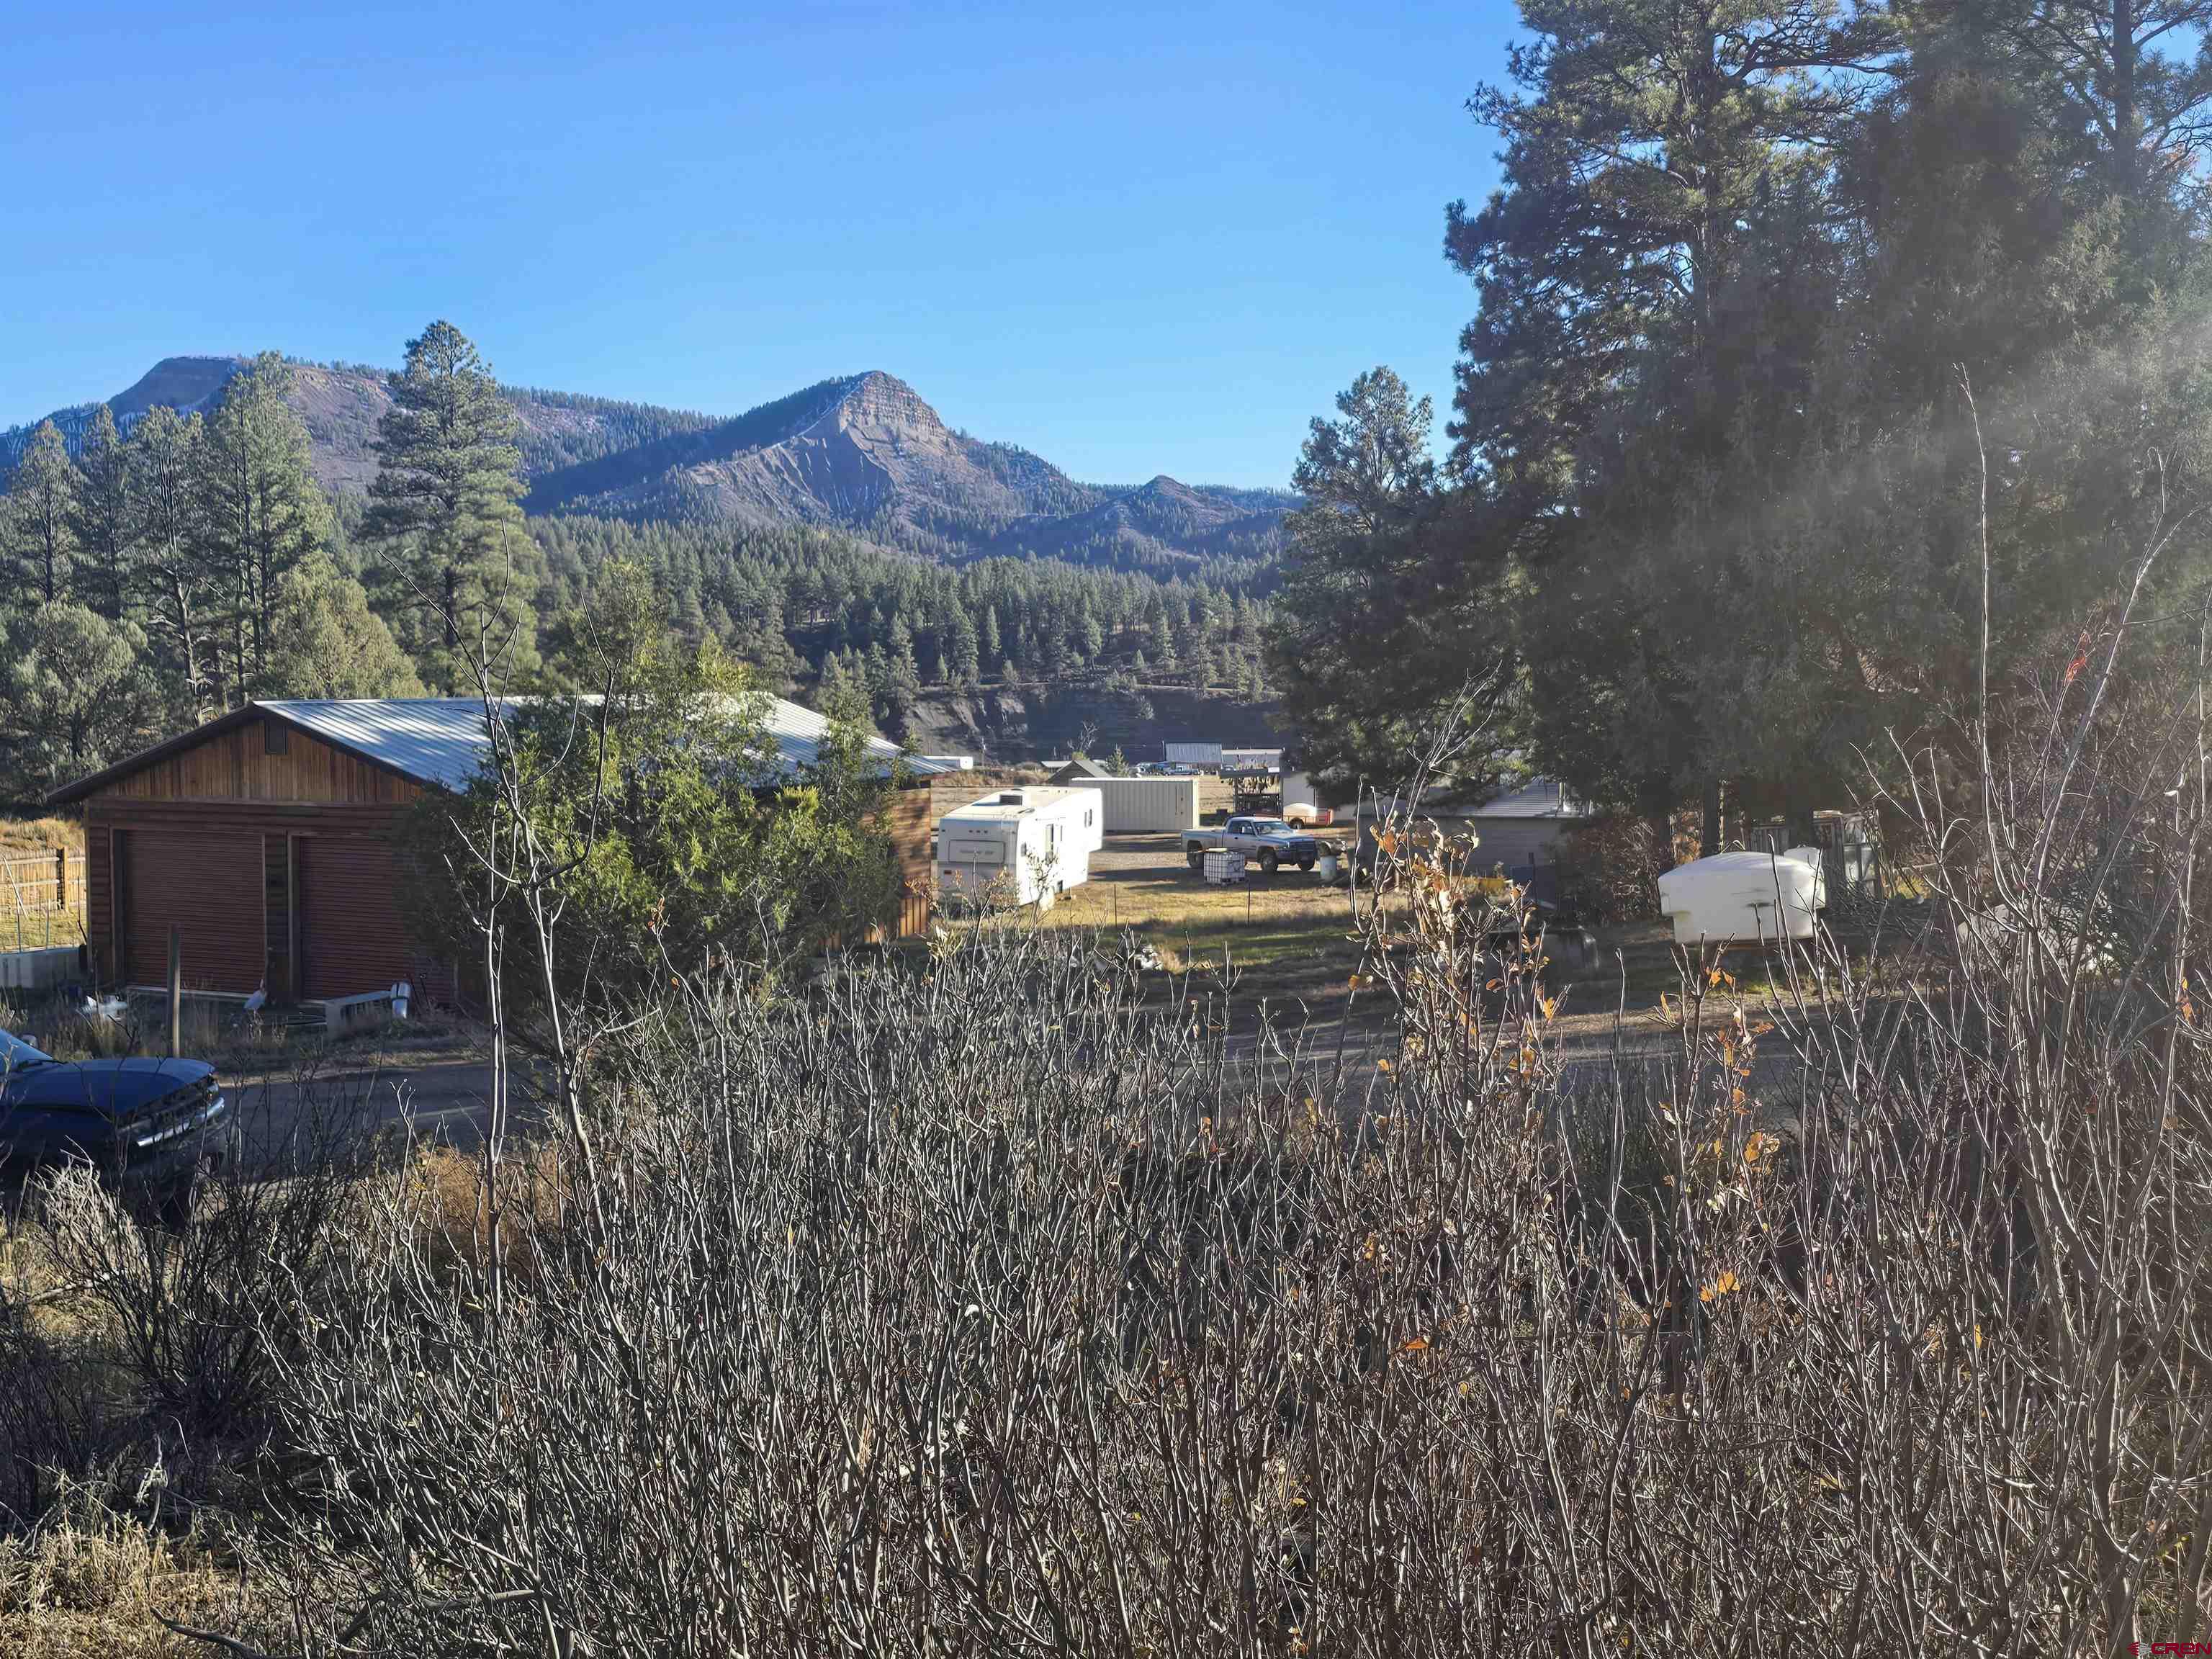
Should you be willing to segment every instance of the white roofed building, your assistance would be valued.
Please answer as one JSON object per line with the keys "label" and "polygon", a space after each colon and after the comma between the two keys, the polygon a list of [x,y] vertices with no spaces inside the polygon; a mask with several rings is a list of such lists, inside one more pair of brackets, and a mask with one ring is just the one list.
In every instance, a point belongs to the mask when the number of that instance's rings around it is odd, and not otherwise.
{"label": "white roofed building", "polygon": [[[400,910],[393,837],[402,818],[427,792],[465,790],[492,752],[486,707],[478,698],[270,700],[249,704],[52,793],[49,804],[82,808],[85,823],[88,968],[101,988],[160,985],[166,978],[168,931],[179,931],[187,990],[234,998],[262,989],[271,1004],[350,998],[405,981],[433,999],[454,992],[454,964],[427,960],[409,939]],[[897,929],[902,937],[927,928],[928,791],[899,789],[884,817],[908,885]],[[796,703],[766,698],[762,772],[774,780],[797,779],[818,757],[830,722]],[[960,769],[957,757],[916,757],[871,733],[866,750],[884,770],[917,782]],[[502,717],[522,700],[498,704]]]}

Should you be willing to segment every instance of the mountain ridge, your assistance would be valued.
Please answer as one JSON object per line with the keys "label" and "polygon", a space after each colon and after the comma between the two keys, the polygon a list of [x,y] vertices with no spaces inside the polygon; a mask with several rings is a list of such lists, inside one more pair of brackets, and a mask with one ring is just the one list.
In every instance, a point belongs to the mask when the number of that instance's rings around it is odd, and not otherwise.
{"label": "mountain ridge", "polygon": [[[880,369],[822,380],[729,418],[536,388],[502,388],[520,421],[528,512],[658,521],[818,526],[937,559],[1033,555],[1126,568],[1165,568],[1212,559],[1267,560],[1279,545],[1281,520],[1297,500],[1287,493],[1189,485],[1163,474],[1133,487],[1082,483],[1020,446],[984,441],[949,427],[910,385]],[[333,492],[363,492],[374,475],[376,422],[391,403],[381,372],[368,365],[289,361],[295,374],[289,400],[308,430],[314,474]],[[126,430],[148,409],[164,402],[185,412],[210,408],[245,358],[186,356],[162,359],[108,404]],[[50,415],[75,451],[98,405],[83,404]],[[38,422],[0,432],[0,469],[11,465]]]}

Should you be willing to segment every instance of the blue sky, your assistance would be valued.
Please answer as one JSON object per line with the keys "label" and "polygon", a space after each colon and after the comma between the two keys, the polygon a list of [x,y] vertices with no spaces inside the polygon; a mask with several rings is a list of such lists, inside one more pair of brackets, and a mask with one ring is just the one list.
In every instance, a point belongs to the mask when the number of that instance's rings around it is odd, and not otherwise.
{"label": "blue sky", "polygon": [[121,391],[162,355],[273,348],[310,358],[396,362],[406,337],[442,314],[474,337],[505,380],[732,413],[829,375],[880,368],[908,380],[955,426],[1025,445],[1085,480],[1284,483],[1308,422],[1363,368],[1388,362],[1447,412],[1456,338],[1474,296],[1440,254],[1445,203],[1490,190],[1496,143],[1463,109],[1477,82],[1500,76],[1511,5],[962,6],[453,3],[429,7],[81,3],[15,11],[0,82],[0,161],[9,231],[0,274],[0,426]]}

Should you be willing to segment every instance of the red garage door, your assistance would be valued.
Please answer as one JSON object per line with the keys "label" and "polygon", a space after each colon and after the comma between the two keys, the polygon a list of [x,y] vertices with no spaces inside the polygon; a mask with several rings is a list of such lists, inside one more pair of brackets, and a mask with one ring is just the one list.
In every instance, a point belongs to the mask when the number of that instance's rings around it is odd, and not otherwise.
{"label": "red garage door", "polygon": [[262,839],[258,835],[131,828],[119,831],[123,945],[127,983],[161,985],[167,981],[169,930],[173,924],[180,929],[183,984],[188,989],[246,994],[262,984],[265,950]]}
{"label": "red garage door", "polygon": [[402,980],[417,980],[401,920],[392,852],[389,843],[373,838],[304,836],[295,842],[304,996],[310,999],[343,997],[385,989]]}

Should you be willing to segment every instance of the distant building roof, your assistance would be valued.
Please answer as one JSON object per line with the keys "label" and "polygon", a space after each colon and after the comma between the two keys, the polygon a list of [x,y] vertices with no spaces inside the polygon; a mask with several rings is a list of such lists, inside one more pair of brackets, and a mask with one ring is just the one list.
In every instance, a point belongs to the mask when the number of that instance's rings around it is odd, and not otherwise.
{"label": "distant building roof", "polygon": [[1508,792],[1480,805],[1465,808],[1465,814],[1470,817],[1582,819],[1593,816],[1587,806],[1568,795],[1563,786],[1556,781],[1537,776],[1518,788]]}
{"label": "distant building roof", "polygon": [[1163,744],[1164,760],[1169,763],[1182,764],[1218,765],[1223,758],[1223,747],[1218,743],[1186,743],[1169,742]]}
{"label": "distant building roof", "polygon": [[1051,774],[1050,781],[1057,784],[1079,778],[1098,779],[1110,775],[1107,769],[1084,757],[1079,756],[1060,763]]}
{"label": "distant building roof", "polygon": [[[47,800],[59,805],[82,798],[110,781],[252,719],[273,718],[418,782],[455,791],[466,787],[490,749],[483,702],[478,698],[273,700],[254,702],[53,792]],[[780,698],[769,698],[764,725],[787,776],[817,762],[830,723],[824,716]],[[908,757],[905,763],[916,775],[937,775],[961,769],[948,759]],[[872,733],[866,748],[887,771],[902,757],[898,747]],[[509,698],[501,706],[513,708],[525,700]]]}
{"label": "distant building roof", "polygon": [[[1416,803],[1401,790],[1370,787],[1358,803],[1363,811],[1387,817],[1402,811],[1417,817],[1464,822],[1487,819],[1581,823],[1596,816],[1591,806],[1571,797],[1555,781],[1537,778],[1484,800],[1474,786],[1450,781],[1429,783]],[[1314,793],[1309,786],[1294,793],[1302,796]]]}

